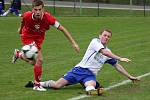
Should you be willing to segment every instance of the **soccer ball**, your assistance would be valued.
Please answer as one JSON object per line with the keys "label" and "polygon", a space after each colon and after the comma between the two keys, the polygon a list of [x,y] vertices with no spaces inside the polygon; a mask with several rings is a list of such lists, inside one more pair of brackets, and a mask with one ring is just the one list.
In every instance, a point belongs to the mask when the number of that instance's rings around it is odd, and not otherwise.
{"label": "soccer ball", "polygon": [[27,44],[29,45],[24,45],[21,49],[21,51],[24,57],[30,60],[35,60],[37,58],[38,50],[36,46],[32,44]]}

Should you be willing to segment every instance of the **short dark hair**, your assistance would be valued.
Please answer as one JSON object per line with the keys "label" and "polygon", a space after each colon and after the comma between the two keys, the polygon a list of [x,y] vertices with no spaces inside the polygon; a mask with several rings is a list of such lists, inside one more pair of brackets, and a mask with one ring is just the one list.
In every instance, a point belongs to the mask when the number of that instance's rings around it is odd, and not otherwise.
{"label": "short dark hair", "polygon": [[33,0],[32,5],[32,7],[34,7],[42,5],[43,8],[44,6],[44,4],[42,0]]}
{"label": "short dark hair", "polygon": [[104,29],[101,31],[100,32],[101,35],[104,31],[111,33],[111,37],[112,35],[112,31],[109,29]]}

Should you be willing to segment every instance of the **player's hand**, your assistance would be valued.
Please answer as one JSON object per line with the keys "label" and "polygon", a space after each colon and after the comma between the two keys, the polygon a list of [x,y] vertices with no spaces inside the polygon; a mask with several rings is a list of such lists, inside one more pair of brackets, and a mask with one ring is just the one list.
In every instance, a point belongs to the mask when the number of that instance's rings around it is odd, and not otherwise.
{"label": "player's hand", "polygon": [[127,58],[121,58],[118,60],[125,62],[130,62],[131,60]]}
{"label": "player's hand", "polygon": [[141,80],[136,77],[130,76],[129,78],[133,83],[139,81]]}
{"label": "player's hand", "polygon": [[73,44],[73,47],[76,51],[78,54],[80,51],[80,49],[78,45],[77,44]]}

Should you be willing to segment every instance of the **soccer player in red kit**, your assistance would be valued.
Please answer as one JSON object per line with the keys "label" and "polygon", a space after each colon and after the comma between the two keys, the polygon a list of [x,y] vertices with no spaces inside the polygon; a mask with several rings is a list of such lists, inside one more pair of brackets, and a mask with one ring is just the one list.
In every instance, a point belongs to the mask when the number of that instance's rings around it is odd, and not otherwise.
{"label": "soccer player in red kit", "polygon": [[18,58],[20,58],[25,61],[33,65],[34,65],[34,84],[35,82],[33,89],[34,90],[42,91],[46,91],[47,90],[40,85],[42,70],[42,64],[43,60],[42,57],[41,46],[45,37],[45,32],[49,29],[51,25],[55,27],[59,30],[64,33],[64,34],[72,45],[74,49],[75,49],[78,53],[80,49],[78,45],[72,37],[70,33],[68,32],[66,28],[65,28],[61,25],[59,23],[50,13],[46,12],[44,12],[44,4],[42,0],[34,0],[32,3],[32,12],[25,12],[22,17],[22,20],[20,28],[18,30],[20,34],[23,45],[32,44],[33,42],[38,49],[38,55],[36,59],[34,60],[30,60],[24,57],[22,53],[19,50],[15,49],[14,54],[12,59],[12,63],[15,63]]}

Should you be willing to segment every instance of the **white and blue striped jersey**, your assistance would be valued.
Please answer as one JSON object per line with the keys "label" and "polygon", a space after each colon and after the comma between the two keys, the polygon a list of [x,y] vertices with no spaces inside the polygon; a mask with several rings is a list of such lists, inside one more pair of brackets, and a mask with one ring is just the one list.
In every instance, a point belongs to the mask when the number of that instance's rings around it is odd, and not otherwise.
{"label": "white and blue striped jersey", "polygon": [[102,44],[100,40],[101,39],[95,38],[93,39],[92,40],[89,45],[83,58],[80,63],[79,63],[74,67],[78,67],[87,68],[91,71],[96,75],[98,71],[102,68],[103,64],[110,59],[113,59],[108,57],[104,55],[102,55],[99,51],[102,49],[106,49],[110,51],[110,49],[109,49]]}

